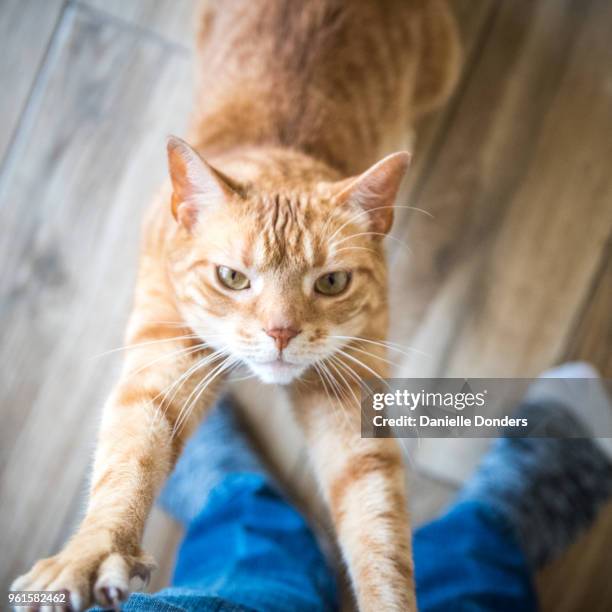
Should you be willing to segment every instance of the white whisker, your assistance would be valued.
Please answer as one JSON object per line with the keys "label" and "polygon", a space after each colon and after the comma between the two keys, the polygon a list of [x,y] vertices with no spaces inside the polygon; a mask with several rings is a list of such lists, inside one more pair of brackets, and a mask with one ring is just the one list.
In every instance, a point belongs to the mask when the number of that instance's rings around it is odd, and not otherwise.
{"label": "white whisker", "polygon": [[[225,355],[226,351],[222,350],[218,350],[198,360],[193,364],[165,389],[162,405],[167,403],[169,405],[173,402],[180,389],[190,376],[200,369],[217,360],[221,356]],[[168,396],[174,386],[177,386],[171,397]]]}
{"label": "white whisker", "polygon": [[365,210],[361,211],[352,217],[342,225],[329,237],[328,242],[332,242],[333,238],[345,227],[349,224],[362,216],[370,214],[375,211],[378,210],[393,208],[397,208],[408,209],[420,212],[434,219],[434,216],[429,212],[419,208],[411,206],[393,205],[389,205],[387,206],[383,206],[372,208]]}
{"label": "white whisker", "polygon": [[366,350],[360,349],[354,346],[349,346],[350,350],[358,352],[380,360],[394,367],[398,367],[398,364],[388,359]]}
{"label": "white whisker", "polygon": [[136,369],[137,370],[127,372],[127,376],[133,377],[145,370],[149,368],[156,363],[165,359],[182,354],[187,355],[206,349],[208,345],[201,343],[194,346],[186,347],[173,351],[169,353],[165,353],[144,365]]}
{"label": "white whisker", "polygon": [[362,250],[378,254],[374,249],[366,248],[368,247],[354,246],[349,246],[347,247],[343,247],[339,249],[334,249],[334,254],[342,251],[349,250]]}
{"label": "white whisker", "polygon": [[355,400],[357,406],[360,406],[360,401],[357,397],[352,387],[348,382],[343,374],[339,369],[335,362],[339,362],[339,359],[337,357],[331,356],[329,360],[329,364],[336,372],[352,395]]}
{"label": "white whisker", "polygon": [[334,413],[337,418],[341,416],[344,420],[345,425],[350,428],[350,424],[343,409],[343,402],[340,395],[341,389],[338,383],[334,378],[324,362],[319,362],[319,366],[329,382],[333,394],[338,403],[335,407],[330,397],[330,399]]}
{"label": "white whisker", "polygon": [[346,352],[341,349],[338,349],[337,352],[354,362],[358,365],[366,370],[382,382],[389,388],[389,385],[385,379],[381,377],[378,373],[360,360]]}
{"label": "white whisker", "polygon": [[206,372],[201,380],[197,382],[197,383],[191,391],[180,409],[172,431],[172,436],[174,436],[180,423],[182,420],[183,412],[191,403],[193,397],[195,402],[200,396],[200,390],[205,388],[206,384],[217,371],[230,357],[224,352],[220,352],[220,354],[216,355],[214,359],[207,360],[206,363],[199,364],[203,367],[208,365],[220,358],[224,360],[219,364],[214,365],[211,369]]}
{"label": "white whisker", "polygon": [[118,352],[142,347],[162,343],[182,340],[187,339],[201,339],[197,334],[188,334],[190,335],[177,336],[155,340],[141,342],[114,348],[90,357],[91,359],[95,359],[104,356]]}
{"label": "white whisker", "polygon": [[179,433],[182,428],[187,421],[193,409],[204,392],[210,385],[220,374],[234,363],[234,359],[230,354],[228,357],[209,372],[196,388],[199,390],[191,402],[189,400],[193,394],[191,394],[183,406],[176,421],[171,434],[172,438]]}
{"label": "white whisker", "polygon": [[412,355],[403,351],[411,351],[414,353],[422,355],[426,357],[431,357],[431,355],[418,349],[401,345],[400,344],[388,341],[377,341],[366,338],[354,336],[350,336],[330,335],[329,337],[331,338],[347,340],[364,342],[380,346],[394,350],[399,353],[401,353],[408,357],[412,357]]}
{"label": "white whisker", "polygon": [[344,237],[332,244],[332,249],[339,245],[348,240],[358,237],[362,236],[371,235],[388,238],[388,239],[396,242],[408,250],[410,254],[413,254],[413,251],[409,245],[403,241],[396,237],[390,234],[385,234],[381,232],[375,232],[370,231],[366,232],[361,232]]}
{"label": "white whisker", "polygon": [[[183,384],[198,370],[216,360],[225,352],[220,350],[212,353],[198,360],[193,364],[175,380],[173,381],[158,393],[152,400],[157,410],[157,415],[160,420],[154,419],[151,424],[151,428],[158,422],[166,416],[168,409],[171,405]],[[164,396],[159,406],[157,405],[156,400],[161,396]],[[168,397],[174,387],[175,389],[171,397]]]}

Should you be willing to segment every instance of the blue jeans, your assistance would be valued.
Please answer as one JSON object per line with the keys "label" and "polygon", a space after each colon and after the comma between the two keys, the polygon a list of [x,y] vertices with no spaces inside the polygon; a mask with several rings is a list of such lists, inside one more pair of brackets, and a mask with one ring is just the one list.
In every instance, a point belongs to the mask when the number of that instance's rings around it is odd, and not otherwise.
{"label": "blue jeans", "polygon": [[[337,610],[337,596],[335,579],[305,521],[261,474],[229,474],[212,492],[204,508],[189,528],[179,551],[173,585],[155,594],[133,594],[122,609],[130,611],[219,611],[300,612]],[[440,518],[417,530],[414,537],[414,551],[418,604],[422,612],[484,611],[491,612],[528,612],[538,609],[529,569],[511,533],[502,520],[489,509],[473,502],[461,502]]]}

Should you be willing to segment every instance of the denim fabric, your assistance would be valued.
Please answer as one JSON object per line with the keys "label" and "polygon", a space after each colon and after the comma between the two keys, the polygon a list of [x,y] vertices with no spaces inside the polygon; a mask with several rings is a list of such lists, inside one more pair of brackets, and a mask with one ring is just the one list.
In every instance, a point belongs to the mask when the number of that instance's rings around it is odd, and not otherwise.
{"label": "denim fabric", "polygon": [[452,507],[446,514],[417,530],[414,535],[413,547],[418,606],[421,612],[530,612],[538,609],[536,596],[529,567],[512,531],[498,514],[483,504],[470,501],[463,501]]}
{"label": "denim fabric", "polygon": [[335,610],[337,600],[335,578],[324,558],[309,527],[299,513],[289,505],[262,474],[234,474],[227,476],[211,493],[205,506],[188,530],[179,552],[172,586],[154,595],[135,594],[131,596],[123,609],[131,611],[173,611],[183,610],[222,611],[308,612]]}
{"label": "denim fabric", "polygon": [[[143,612],[205,611],[241,612],[255,610],[259,612],[306,612],[338,609],[335,579],[305,521],[261,474],[230,474],[212,492],[204,508],[189,528],[179,552],[173,586],[153,595],[133,594],[123,610]],[[464,501],[453,507],[448,513],[417,531],[414,538],[417,593],[420,612],[530,612],[538,608],[527,564],[510,531],[499,516],[482,504]]]}

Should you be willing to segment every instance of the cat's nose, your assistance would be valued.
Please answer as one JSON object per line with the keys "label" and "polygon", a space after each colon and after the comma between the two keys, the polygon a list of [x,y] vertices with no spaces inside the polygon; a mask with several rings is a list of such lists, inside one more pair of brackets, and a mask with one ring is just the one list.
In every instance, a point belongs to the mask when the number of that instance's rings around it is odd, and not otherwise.
{"label": "cat's nose", "polygon": [[299,334],[301,330],[297,330],[293,328],[289,327],[275,327],[277,328],[266,329],[264,330],[267,335],[273,338],[278,349],[281,351],[286,348],[290,340]]}

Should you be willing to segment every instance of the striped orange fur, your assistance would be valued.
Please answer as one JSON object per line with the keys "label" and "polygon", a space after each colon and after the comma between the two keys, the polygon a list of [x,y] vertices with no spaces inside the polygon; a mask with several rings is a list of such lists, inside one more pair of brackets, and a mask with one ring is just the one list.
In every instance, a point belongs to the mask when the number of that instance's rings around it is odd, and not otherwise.
{"label": "striped orange fur", "polygon": [[360,377],[386,376],[387,276],[383,240],[393,221],[393,204],[410,156],[391,152],[404,147],[415,119],[447,99],[458,72],[459,53],[454,22],[444,0],[228,0],[202,7],[198,40],[199,87],[188,142],[171,137],[168,146],[170,179],[147,215],[132,316],[126,334],[127,351],[122,374],[106,405],[100,431],[87,513],[82,525],[60,553],[41,562],[14,583],[13,589],[68,589],[73,609],[82,610],[93,602],[109,606],[127,597],[131,575],[147,575],[154,563],[140,548],[143,525],[155,496],[189,436],[222,389],[227,372],[236,367],[251,369],[263,382],[289,385],[298,422],[302,425],[360,610],[415,610],[409,522],[401,456],[394,440],[361,439],[358,398]]}

